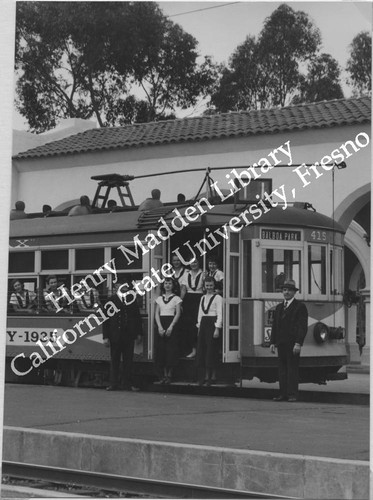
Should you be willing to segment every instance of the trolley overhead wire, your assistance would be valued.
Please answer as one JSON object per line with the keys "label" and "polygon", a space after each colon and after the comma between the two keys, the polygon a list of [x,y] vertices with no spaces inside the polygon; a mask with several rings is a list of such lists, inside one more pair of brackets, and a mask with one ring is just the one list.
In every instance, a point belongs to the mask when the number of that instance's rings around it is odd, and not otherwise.
{"label": "trolley overhead wire", "polygon": [[167,16],[170,18],[177,17],[184,15],[200,12],[204,11],[209,10],[215,9],[232,5],[237,4],[242,2],[230,2],[228,3],[215,6],[198,9],[190,11],[182,12],[183,13],[178,13],[171,15]]}
{"label": "trolley overhead wire", "polygon": [[[138,179],[165,175],[176,174],[191,172],[219,170],[238,169],[248,168],[248,165],[238,165],[236,166],[229,166],[201,168],[182,169],[173,171],[161,172],[149,174],[139,175],[138,176],[130,175],[131,179]],[[308,167],[314,164],[308,164],[304,163],[302,164],[278,165],[274,168],[290,168],[303,166]],[[329,164],[324,164],[324,166],[339,166],[334,163],[327,163]],[[342,162],[340,165],[345,164]],[[252,168],[258,168],[253,166]]]}

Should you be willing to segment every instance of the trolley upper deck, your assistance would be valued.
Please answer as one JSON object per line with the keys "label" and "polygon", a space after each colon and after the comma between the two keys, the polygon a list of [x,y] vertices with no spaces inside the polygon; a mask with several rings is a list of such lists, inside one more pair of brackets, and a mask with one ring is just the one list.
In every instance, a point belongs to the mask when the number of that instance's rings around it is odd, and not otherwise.
{"label": "trolley upper deck", "polygon": [[[127,239],[138,234],[146,234],[150,228],[155,230],[159,227],[161,217],[168,224],[175,216],[174,208],[178,210],[183,218],[189,205],[171,205],[147,212],[141,212],[137,210],[129,210],[107,213],[96,213],[80,216],[40,217],[15,220],[10,222],[10,244],[14,247],[18,238],[34,238],[33,245],[42,244],[45,238],[58,237],[64,235],[82,239],[84,235],[96,235],[100,233],[112,233],[117,235],[125,233]],[[283,207],[277,206],[250,222],[250,226],[267,226],[309,228],[336,233],[344,234],[344,229],[331,218],[317,212],[296,207],[287,207],[284,211]],[[206,210],[205,214],[200,214],[195,221],[188,221],[189,226],[222,226],[229,223],[232,217],[238,216],[247,208],[249,204],[220,204]]]}

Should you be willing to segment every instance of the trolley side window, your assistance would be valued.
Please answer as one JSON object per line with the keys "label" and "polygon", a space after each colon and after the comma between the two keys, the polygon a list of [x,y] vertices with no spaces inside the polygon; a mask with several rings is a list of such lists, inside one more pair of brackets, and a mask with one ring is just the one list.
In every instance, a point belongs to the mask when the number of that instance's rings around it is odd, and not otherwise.
{"label": "trolley side window", "polygon": [[318,294],[326,295],[326,247],[319,245],[308,245],[308,294]]}
{"label": "trolley side window", "polygon": [[[107,275],[101,274],[100,272],[100,277],[104,279],[100,284],[100,278],[92,273],[85,274],[77,275],[72,276],[73,288],[70,293],[74,297],[74,301],[72,305],[72,312],[78,314],[89,314],[96,306],[100,306],[107,298],[108,294],[107,283]],[[79,283],[80,289],[78,286]]]}
{"label": "trolley side window", "polygon": [[272,293],[281,292],[281,286],[285,280],[292,279],[297,283],[301,292],[301,250],[267,249],[262,249],[262,293]]}
{"label": "trolley side window", "polygon": [[94,270],[98,269],[105,263],[104,256],[104,248],[87,248],[83,249],[76,249],[75,254],[75,270]]}
{"label": "trolley side window", "polygon": [[[8,313],[12,314],[17,313],[17,314],[22,313],[22,308],[26,312],[30,314],[34,313],[37,305],[37,278],[35,277],[28,276],[24,278],[8,279],[8,294],[7,292],[8,302],[7,307]],[[16,291],[15,287],[16,283],[21,283],[24,289],[27,293],[22,292],[21,294],[17,294],[18,288]]]}
{"label": "trolley side window", "polygon": [[[129,282],[132,288],[134,283],[141,283],[146,273],[137,272],[139,273],[129,272],[131,273],[125,272],[127,273],[118,273],[118,282],[121,283],[125,282]],[[136,300],[140,309],[141,314],[147,314],[147,308],[148,304],[147,303],[149,299],[149,293],[145,293],[144,295],[138,294]],[[144,290],[143,289],[140,285],[140,289]],[[111,294],[113,291],[111,289]]]}
{"label": "trolley side window", "polygon": [[46,250],[41,252],[41,269],[46,271],[50,270],[69,269],[69,257],[68,250]]}
{"label": "trolley side window", "polygon": [[[33,313],[36,308],[37,282],[37,277],[29,275],[35,273],[35,251],[20,251],[18,252],[11,252],[9,255],[9,274],[14,276],[8,279],[7,306],[8,313],[22,313],[22,311],[29,313],[27,314]],[[20,290],[16,283],[20,284],[23,290]]]}
{"label": "trolley side window", "polygon": [[62,286],[66,287],[66,288],[69,292],[71,288],[71,275],[69,274],[61,274],[57,273],[59,274],[41,275],[40,278],[40,285],[44,292],[49,293],[51,289],[50,283],[48,283],[48,281],[51,277],[56,278],[52,281],[56,282],[55,287],[58,288]]}
{"label": "trolley side window", "polygon": [[11,252],[9,255],[9,273],[33,273],[35,270],[35,251],[23,251],[21,252]]}
{"label": "trolley side window", "polygon": [[[115,260],[115,264],[117,269],[123,269],[121,270],[132,269],[142,269],[143,267],[142,256],[140,251],[138,251],[138,259],[131,254],[127,254],[131,262],[130,263],[121,250],[116,247],[111,247],[111,258]],[[135,252],[136,248],[132,245],[125,245],[131,252]]]}

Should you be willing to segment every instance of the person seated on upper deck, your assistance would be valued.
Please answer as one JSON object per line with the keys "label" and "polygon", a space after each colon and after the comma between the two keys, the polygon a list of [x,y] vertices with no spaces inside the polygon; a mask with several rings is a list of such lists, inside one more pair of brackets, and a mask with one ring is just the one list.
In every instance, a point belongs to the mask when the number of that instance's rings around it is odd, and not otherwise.
{"label": "person seated on upper deck", "polygon": [[11,293],[9,304],[10,304],[14,312],[32,313],[36,307],[36,295],[34,291],[28,290],[24,288],[24,283],[18,279],[14,279],[11,284],[11,289],[14,293]]}
{"label": "person seated on upper deck", "polygon": [[101,305],[99,294],[97,288],[92,288],[89,290],[85,289],[83,295],[79,291],[77,295],[76,302],[79,312],[86,313],[91,312],[95,312]]}
{"label": "person seated on upper deck", "polygon": [[184,194],[183,193],[179,193],[177,196],[177,204],[184,204],[186,202],[186,198]]}
{"label": "person seated on upper deck", "polygon": [[158,189],[153,189],[151,192],[152,197],[145,200],[141,203],[138,209],[140,211],[146,211],[151,210],[162,207],[164,205],[163,204],[160,199],[161,195],[161,191]]}
{"label": "person seated on upper deck", "polygon": [[89,196],[84,195],[80,197],[80,205],[77,205],[71,208],[68,214],[68,216],[75,216],[91,214],[92,213],[92,209],[90,205],[90,201],[88,197]]}
{"label": "person seated on upper deck", "polygon": [[[70,313],[70,309],[69,304],[63,293],[59,287],[58,281],[56,275],[49,275],[46,279],[46,284],[48,288],[43,291],[43,293],[46,309],[50,312],[57,312]],[[57,310],[55,303],[56,301],[58,305],[63,310]],[[64,284],[63,286],[66,290],[66,294],[68,292]],[[54,300],[51,299],[54,298]]]}
{"label": "person seated on upper deck", "polygon": [[116,200],[112,199],[109,199],[107,203],[107,208],[111,211],[109,212],[113,212],[117,211],[118,207]]}
{"label": "person seated on upper deck", "polygon": [[25,203],[22,201],[17,201],[15,204],[15,209],[12,209],[10,212],[10,220],[14,220],[27,218],[27,214],[25,212]]}
{"label": "person seated on upper deck", "polygon": [[46,204],[45,203],[42,207],[42,212],[44,217],[46,217],[51,213],[52,209],[52,207],[50,205]]}

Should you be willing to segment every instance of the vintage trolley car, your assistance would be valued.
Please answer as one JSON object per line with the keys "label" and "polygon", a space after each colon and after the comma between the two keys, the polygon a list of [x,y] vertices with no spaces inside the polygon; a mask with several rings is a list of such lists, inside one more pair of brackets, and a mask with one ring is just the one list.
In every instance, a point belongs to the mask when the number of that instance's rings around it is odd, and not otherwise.
{"label": "vintage trolley car", "polygon": [[[224,272],[224,326],[222,330],[221,361],[218,374],[219,380],[232,383],[255,377],[268,382],[277,380],[277,357],[270,353],[269,344],[272,315],[275,307],[282,299],[281,284],[285,278],[294,279],[300,288],[297,297],[306,303],[309,314],[309,327],[300,361],[300,382],[322,383],[328,380],[347,377],[341,368],[348,363],[345,342],[343,291],[343,229],[331,219],[314,211],[305,203],[296,203],[292,206],[273,206],[253,195],[264,187],[253,182],[249,190],[243,190],[223,202],[210,193],[181,205],[169,203],[153,211],[139,212],[130,197],[130,205],[125,205],[121,185],[129,191],[126,177],[113,175],[99,178],[108,189],[105,195],[96,194],[93,214],[72,217],[59,213],[10,221],[9,293],[11,280],[22,279],[26,288],[37,295],[37,306],[25,313],[9,310],[7,330],[7,380],[20,382],[33,381],[100,386],[106,383],[109,366],[109,353],[102,343],[102,325],[96,321],[83,332],[75,327],[85,320],[73,301],[64,313],[50,313],[43,305],[43,291],[46,287],[46,277],[52,274],[69,290],[83,279],[100,276],[96,281],[102,304],[111,289],[116,275],[103,265],[114,261],[118,278],[126,277],[139,284],[137,289],[144,291],[138,296],[143,322],[143,342],[135,348],[136,373],[145,380],[154,380],[154,302],[159,287],[144,290],[144,278],[170,261],[174,252],[187,264],[193,256],[200,257],[204,267],[209,253],[215,253]],[[193,360],[181,359],[175,374],[175,381],[193,380],[195,373]],[[111,212],[107,207],[108,190],[116,186],[124,205]],[[56,345],[56,338],[68,330],[64,344]]]}

